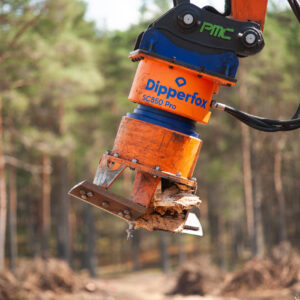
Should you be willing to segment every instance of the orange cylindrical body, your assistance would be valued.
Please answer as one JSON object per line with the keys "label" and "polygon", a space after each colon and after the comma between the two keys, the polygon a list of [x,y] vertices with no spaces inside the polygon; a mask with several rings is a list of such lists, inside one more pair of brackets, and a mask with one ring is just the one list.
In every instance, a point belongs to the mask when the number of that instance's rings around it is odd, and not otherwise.
{"label": "orange cylindrical body", "polygon": [[[123,117],[115,141],[113,149],[113,154],[117,153],[121,159],[132,161],[136,159],[138,164],[149,167],[154,169],[159,167],[161,171],[177,175],[188,179],[192,177],[201,147],[202,143],[200,139],[183,134],[157,125],[127,117]],[[138,170],[135,180],[132,193],[132,201],[147,207],[149,206],[153,197],[158,184],[160,182],[160,178]]]}
{"label": "orange cylindrical body", "polygon": [[137,159],[138,163],[153,168],[159,166],[162,171],[174,174],[180,173],[182,177],[189,178],[192,176],[202,144],[202,140],[163,127],[127,117],[123,117],[115,142],[113,149],[113,153],[118,153],[120,158],[128,160]]}
{"label": "orange cylindrical body", "polygon": [[173,63],[149,56],[143,54],[142,59],[139,63],[138,67],[129,96],[129,100],[133,102],[153,107],[179,115],[201,123],[208,124],[211,115],[210,106],[213,95],[218,92],[220,86],[233,85],[236,83],[204,73]]}

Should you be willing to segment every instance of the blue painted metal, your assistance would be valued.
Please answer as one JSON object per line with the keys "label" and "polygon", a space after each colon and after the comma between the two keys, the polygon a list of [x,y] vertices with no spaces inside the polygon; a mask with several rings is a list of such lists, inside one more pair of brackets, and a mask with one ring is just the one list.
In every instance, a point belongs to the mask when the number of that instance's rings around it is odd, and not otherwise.
{"label": "blue painted metal", "polygon": [[136,119],[160,126],[194,137],[199,138],[199,134],[195,131],[196,129],[196,122],[190,119],[165,111],[155,108],[148,106],[143,105],[139,105],[134,111],[134,113],[128,113],[127,116]]}
{"label": "blue painted metal", "polygon": [[177,61],[187,64],[196,68],[203,68],[207,71],[220,74],[220,75],[228,77],[235,77],[239,64],[238,57],[234,54],[229,52],[221,54],[200,54],[177,46],[173,43],[159,31],[155,29],[148,29],[144,34],[139,48],[147,51],[161,56],[168,59],[175,57]]}

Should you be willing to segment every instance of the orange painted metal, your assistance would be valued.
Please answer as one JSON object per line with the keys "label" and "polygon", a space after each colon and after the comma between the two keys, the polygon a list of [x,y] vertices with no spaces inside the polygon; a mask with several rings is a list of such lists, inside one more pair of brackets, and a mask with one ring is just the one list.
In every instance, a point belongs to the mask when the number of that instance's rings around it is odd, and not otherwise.
{"label": "orange painted metal", "polygon": [[201,140],[172,130],[145,122],[127,117],[123,117],[115,142],[112,152],[113,154],[118,153],[120,158],[130,160],[137,159],[139,165],[143,165],[154,169],[158,167],[160,171],[162,171],[180,176],[184,178],[191,178],[195,167],[202,144]]}
{"label": "orange painted metal", "polygon": [[129,96],[130,101],[150,106],[192,119],[193,120],[206,124],[208,123],[211,115],[210,106],[213,95],[218,92],[219,86],[235,85],[235,82],[230,81],[207,74],[203,73],[172,63],[137,52],[130,55],[131,59],[142,59],[139,64]]}
{"label": "orange painted metal", "polygon": [[233,19],[243,21],[251,21],[259,23],[262,27],[262,29],[264,28],[265,18],[266,16],[268,0],[231,0],[232,11],[232,15]]}
{"label": "orange painted metal", "polygon": [[117,180],[122,173],[127,167],[133,170],[139,171],[150,174],[154,177],[161,177],[176,183],[185,185],[191,188],[191,190],[195,190],[197,186],[197,182],[192,179],[190,179],[167,172],[158,170],[155,168],[144,165],[138,164],[140,163],[135,163],[129,160],[115,157],[110,155],[105,154],[101,157],[100,164],[100,168],[107,164],[108,165],[112,164],[112,165],[122,169],[119,172],[108,185],[104,184],[99,184],[96,182],[98,186],[101,186],[107,189],[109,189],[115,180]]}
{"label": "orange painted metal", "polygon": [[132,194],[132,201],[136,203],[140,204],[148,208],[154,195],[156,189],[161,179],[161,178],[157,177],[153,177],[153,175],[139,171],[138,171],[135,178]]}
{"label": "orange painted metal", "polygon": [[[93,184],[84,182],[76,186],[70,193],[74,196],[106,210],[130,222],[142,216],[148,211],[152,211],[151,203],[158,185],[162,178],[174,183],[185,185],[190,192],[195,192],[197,185],[196,180],[192,178],[202,144],[200,139],[147,122],[123,116],[115,141],[113,149],[102,156]],[[140,61],[128,99],[133,102],[153,107],[179,115],[204,124],[208,123],[211,115],[210,108],[212,99],[222,86],[235,86],[235,80],[227,77],[217,77],[188,65],[183,65],[175,59],[170,61],[157,58],[138,50],[130,54],[130,58],[134,61]],[[231,0],[232,6],[232,19],[243,21],[253,21],[259,23],[263,29],[267,7],[268,0]],[[136,171],[136,175],[130,200],[116,195],[107,191],[127,167]]]}
{"label": "orange painted metal", "polygon": [[150,174],[154,177],[160,177],[171,181],[179,184],[188,186],[190,189],[195,191],[197,184],[193,179],[190,179],[167,172],[159,170],[155,168],[133,162],[130,160],[115,157],[111,155],[104,154],[101,159],[99,167],[102,169],[105,165],[108,165],[110,170],[115,171],[114,169],[120,170],[114,176],[112,181],[107,184],[100,184],[96,182],[97,185],[107,189],[110,188],[114,181],[117,180],[122,173],[126,168]]}

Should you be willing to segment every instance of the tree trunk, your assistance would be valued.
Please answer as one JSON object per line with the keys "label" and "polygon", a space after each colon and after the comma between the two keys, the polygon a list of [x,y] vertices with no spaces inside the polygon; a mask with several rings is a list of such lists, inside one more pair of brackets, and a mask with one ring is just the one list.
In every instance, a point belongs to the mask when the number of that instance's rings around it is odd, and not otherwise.
{"label": "tree trunk", "polygon": [[255,229],[254,228],[254,208],[253,191],[252,174],[251,159],[250,138],[249,129],[246,125],[242,124],[242,144],[243,162],[244,184],[245,202],[247,222],[247,228],[249,240],[252,256],[255,256],[256,252],[254,233]]}
{"label": "tree trunk", "polygon": [[133,266],[133,270],[136,271],[140,270],[141,268],[139,257],[140,249],[140,240],[141,232],[137,230],[138,231],[135,231],[132,239],[131,240],[131,251]]}
{"label": "tree trunk", "polygon": [[179,235],[177,239],[178,243],[178,263],[180,266],[184,265],[184,264],[186,261],[185,243],[184,235]]}
{"label": "tree trunk", "polygon": [[227,254],[226,234],[225,225],[226,227],[225,220],[225,219],[222,215],[219,219],[219,236],[217,249],[218,253],[219,261],[219,265],[222,269],[226,269],[228,263]]}
{"label": "tree trunk", "polygon": [[166,232],[160,232],[160,245],[161,259],[161,263],[162,269],[165,274],[167,274],[169,273],[171,268],[170,265],[170,260],[168,251],[169,241],[168,233]]}
{"label": "tree trunk", "polygon": [[244,251],[244,238],[243,229],[238,221],[234,221],[231,225],[232,226],[231,233],[232,231],[231,238],[231,243],[230,262],[230,267],[234,267],[240,260]]}
{"label": "tree trunk", "polygon": [[10,243],[10,256],[11,270],[14,272],[16,268],[16,263],[18,254],[17,241],[17,196],[16,175],[16,169],[14,166],[10,166],[9,169],[9,221]]}
{"label": "tree trunk", "polygon": [[84,215],[83,215],[85,227],[86,230],[84,236],[84,249],[86,249],[84,255],[85,257],[84,262],[85,266],[89,271],[89,272],[92,277],[96,277],[97,275],[97,258],[95,250],[96,245],[95,240],[96,236],[95,232],[94,217],[94,208],[90,205],[85,203],[84,208]]}
{"label": "tree trunk", "polygon": [[[245,202],[247,225],[247,229],[249,242],[252,256],[256,256],[255,230],[254,209],[254,202],[253,181],[252,170],[251,155],[251,151],[250,134],[249,127],[243,124],[241,125],[242,143],[243,169],[244,190],[245,198]],[[249,98],[247,86],[245,82],[245,72],[242,68],[242,72],[240,74],[240,84],[239,93],[241,100],[241,104],[243,109],[247,109],[247,103],[249,102]]]}
{"label": "tree trunk", "polygon": [[2,118],[2,98],[0,95],[0,271],[4,269],[5,263],[5,245],[6,227],[7,205],[6,185],[5,170],[5,165],[3,149],[3,139]]}
{"label": "tree trunk", "polygon": [[286,210],[285,203],[285,198],[283,189],[282,174],[282,154],[280,144],[281,140],[275,142],[274,165],[274,180],[276,195],[278,201],[279,209],[279,240],[280,242],[287,241],[287,233],[286,229],[285,210]]}
{"label": "tree trunk", "polygon": [[68,195],[68,163],[66,158],[60,156],[55,158],[54,163],[54,172],[55,182],[54,189],[55,211],[56,225],[57,247],[57,256],[60,258],[66,260],[70,265],[71,259],[70,236],[70,224],[69,219],[70,203],[70,199]]}
{"label": "tree trunk", "polygon": [[40,213],[41,215],[40,202],[40,201],[36,199],[36,195],[32,196],[34,197],[29,196],[25,201],[27,200],[28,206],[25,212],[28,216],[27,229],[28,234],[27,235],[27,247],[29,250],[31,257],[35,257],[39,255],[40,255],[41,249],[40,248],[41,244],[40,240],[41,228],[40,224],[41,218]]}
{"label": "tree trunk", "polygon": [[213,260],[220,268],[224,265],[224,259],[223,261],[224,256],[222,252],[223,246],[222,228],[221,223],[222,223],[220,211],[222,211],[222,204],[219,200],[218,194],[214,185],[208,185],[207,194],[208,216],[209,227],[210,237],[210,253],[212,254]]}
{"label": "tree trunk", "polygon": [[[63,156],[57,155],[54,159],[55,187],[55,207],[56,211],[55,213],[56,223],[57,245],[57,255],[58,257],[67,261],[70,266],[71,264],[71,240],[70,217],[70,196],[68,196],[69,184],[68,162],[67,158]],[[63,121],[65,114],[65,104],[62,98],[58,103],[57,135],[63,137],[66,128]]]}
{"label": "tree trunk", "polygon": [[255,184],[255,189],[254,187],[255,192],[254,203],[254,225],[255,231],[254,235],[255,241],[255,256],[256,256],[261,259],[264,257],[264,235],[263,231],[262,212],[262,197],[263,197],[261,184],[262,180],[258,170],[254,180]]}
{"label": "tree trunk", "polygon": [[41,218],[42,246],[41,248],[42,252],[42,258],[44,259],[48,259],[49,255],[49,250],[50,228],[50,224],[51,220],[50,213],[50,196],[51,192],[50,173],[51,164],[49,155],[45,153],[43,153],[42,160],[42,197],[41,214]]}

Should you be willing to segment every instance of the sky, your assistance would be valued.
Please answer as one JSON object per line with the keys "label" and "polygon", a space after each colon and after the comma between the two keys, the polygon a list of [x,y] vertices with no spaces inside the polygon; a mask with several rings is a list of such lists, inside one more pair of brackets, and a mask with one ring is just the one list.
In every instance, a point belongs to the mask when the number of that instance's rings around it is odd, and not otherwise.
{"label": "sky", "polygon": [[[104,28],[111,30],[119,29],[120,30],[125,30],[131,25],[129,24],[137,23],[139,19],[139,8],[142,3],[142,0],[85,0],[88,5],[88,9],[86,19],[95,21],[99,29]],[[207,4],[213,4],[213,6],[222,10],[224,5],[222,0],[192,0],[191,2],[200,5],[198,6],[203,6]],[[172,0],[169,1],[172,3]]]}
{"label": "sky", "polygon": [[[138,22],[139,18],[139,8],[142,3],[142,0],[83,0],[88,3],[88,7],[86,19],[95,21],[99,29],[120,30],[126,30],[130,25]],[[191,0],[191,2],[201,7],[209,4],[213,6],[218,10],[223,11],[224,7],[224,0]],[[278,6],[283,8],[287,6],[287,1],[279,0],[273,0]],[[172,3],[172,0],[169,1]]]}

